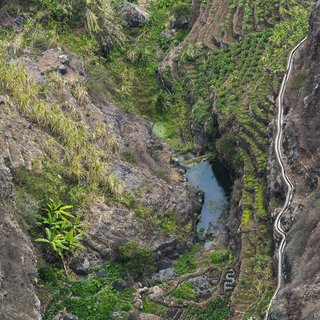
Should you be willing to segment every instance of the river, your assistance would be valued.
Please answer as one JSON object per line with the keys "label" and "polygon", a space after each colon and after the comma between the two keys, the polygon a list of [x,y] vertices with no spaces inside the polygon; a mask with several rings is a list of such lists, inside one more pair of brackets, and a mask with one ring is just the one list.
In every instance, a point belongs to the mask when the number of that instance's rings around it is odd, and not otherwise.
{"label": "river", "polygon": [[207,231],[210,223],[211,222],[219,219],[223,211],[227,206],[231,188],[231,181],[227,170],[223,167],[221,163],[217,162],[212,166],[208,161],[202,161],[188,166],[186,172],[186,177],[191,185],[204,193],[204,201],[199,221],[197,227],[198,230],[203,230]]}

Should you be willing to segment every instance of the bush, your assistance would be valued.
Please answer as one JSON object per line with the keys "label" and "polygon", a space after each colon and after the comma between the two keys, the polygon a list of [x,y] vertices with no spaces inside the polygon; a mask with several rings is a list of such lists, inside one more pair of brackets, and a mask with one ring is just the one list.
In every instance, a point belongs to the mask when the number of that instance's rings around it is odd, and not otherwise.
{"label": "bush", "polygon": [[154,264],[155,255],[152,249],[147,246],[141,245],[135,241],[130,241],[125,244],[119,247],[119,259],[125,263],[129,273],[135,276],[141,276],[149,268]]}
{"label": "bush", "polygon": [[62,279],[62,274],[60,269],[56,269],[49,266],[43,266],[38,268],[38,276],[40,280],[46,283],[51,283],[55,284],[59,281],[58,280]]}
{"label": "bush", "polygon": [[224,134],[221,138],[219,138],[216,144],[218,150],[220,154],[222,154],[225,159],[233,160],[235,158],[236,152],[235,153],[236,144],[237,140],[234,134],[230,133],[226,133],[228,134]]}
{"label": "bush", "polygon": [[112,2],[109,0],[98,0],[94,1],[78,0],[40,0],[39,2],[43,10],[47,12],[49,19],[74,27],[84,27],[103,44],[110,49],[112,47],[119,42],[123,42],[124,36],[119,25],[116,21],[116,16],[112,6]]}
{"label": "bush", "polygon": [[215,265],[221,266],[222,265],[226,265],[230,263],[231,260],[232,262],[232,254],[229,250],[225,250],[223,251],[216,251],[211,254],[211,262]]}
{"label": "bush", "polygon": [[163,306],[155,303],[150,300],[146,299],[143,303],[143,307],[142,311],[145,313],[153,314],[164,318],[167,316],[167,311],[166,307]]}
{"label": "bush", "polygon": [[190,300],[194,299],[197,295],[195,291],[193,290],[192,285],[191,283],[186,281],[187,282],[184,282],[176,289],[172,292],[172,296],[177,299],[180,300]]}
{"label": "bush", "polygon": [[196,253],[199,249],[199,244],[196,244],[191,250],[174,262],[174,266],[176,270],[177,274],[181,275],[184,274],[194,272],[196,269],[196,262],[195,255]]}
{"label": "bush", "polygon": [[216,298],[211,301],[207,307],[205,311],[200,312],[200,313],[199,317],[196,317],[200,320],[221,320],[228,319],[228,317],[230,313],[230,307],[227,300],[222,298]]}

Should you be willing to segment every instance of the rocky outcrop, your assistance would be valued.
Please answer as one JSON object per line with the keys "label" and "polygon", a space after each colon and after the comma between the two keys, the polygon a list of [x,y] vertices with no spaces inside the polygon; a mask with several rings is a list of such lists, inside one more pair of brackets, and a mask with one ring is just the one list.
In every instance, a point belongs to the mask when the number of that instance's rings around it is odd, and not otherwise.
{"label": "rocky outcrop", "polygon": [[40,310],[40,303],[35,293],[34,289],[36,268],[32,244],[16,222],[13,214],[14,206],[12,199],[12,180],[10,171],[4,163],[3,158],[0,156],[0,209],[1,213],[0,218],[0,312],[0,318],[4,320],[20,319],[31,320],[41,319]]}
{"label": "rocky outcrop", "polygon": [[132,3],[126,3],[123,8],[122,10],[122,14],[124,19],[127,26],[128,27],[132,28],[136,27],[140,27],[143,23],[146,23],[149,19],[149,14],[137,5]]}
{"label": "rocky outcrop", "polygon": [[269,319],[277,320],[302,319],[300,320],[315,319],[320,318],[320,256],[318,250],[320,243],[320,223],[319,218],[320,196],[320,189],[318,183],[319,176],[320,144],[320,120],[319,116],[320,106],[320,80],[319,76],[320,70],[319,58],[320,50],[319,46],[320,32],[320,2],[315,0],[310,21],[310,31],[307,42],[297,55],[294,65],[294,71],[285,95],[285,104],[287,113],[285,121],[284,142],[283,146],[286,158],[286,167],[295,185],[295,191],[293,203],[290,211],[283,220],[288,235],[285,253],[285,268],[286,282],[272,306]]}

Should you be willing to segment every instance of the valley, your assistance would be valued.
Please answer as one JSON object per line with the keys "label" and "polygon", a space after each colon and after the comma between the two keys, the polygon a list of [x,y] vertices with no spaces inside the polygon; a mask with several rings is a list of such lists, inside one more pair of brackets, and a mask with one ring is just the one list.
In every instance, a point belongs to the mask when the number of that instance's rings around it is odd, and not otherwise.
{"label": "valley", "polygon": [[196,319],[200,320],[315,319],[320,311],[318,282],[320,278],[319,259],[318,179],[319,169],[318,99],[319,1],[219,0],[140,0],[136,1],[110,0],[14,0],[9,3],[0,0],[0,209],[0,274],[1,320],[96,320],[119,319],[161,320]]}

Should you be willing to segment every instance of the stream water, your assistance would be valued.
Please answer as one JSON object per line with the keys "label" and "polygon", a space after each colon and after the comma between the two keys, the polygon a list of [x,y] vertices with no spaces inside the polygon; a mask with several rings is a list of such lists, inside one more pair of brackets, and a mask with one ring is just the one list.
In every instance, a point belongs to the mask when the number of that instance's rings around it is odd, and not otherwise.
{"label": "stream water", "polygon": [[204,202],[201,213],[199,222],[197,226],[197,230],[203,229],[207,232],[210,222],[219,219],[223,211],[226,207],[228,203],[228,196],[230,195],[231,185],[231,181],[227,170],[223,167],[221,163],[217,162],[213,165],[206,161],[195,163],[187,167],[186,176],[190,184],[204,193]]}

